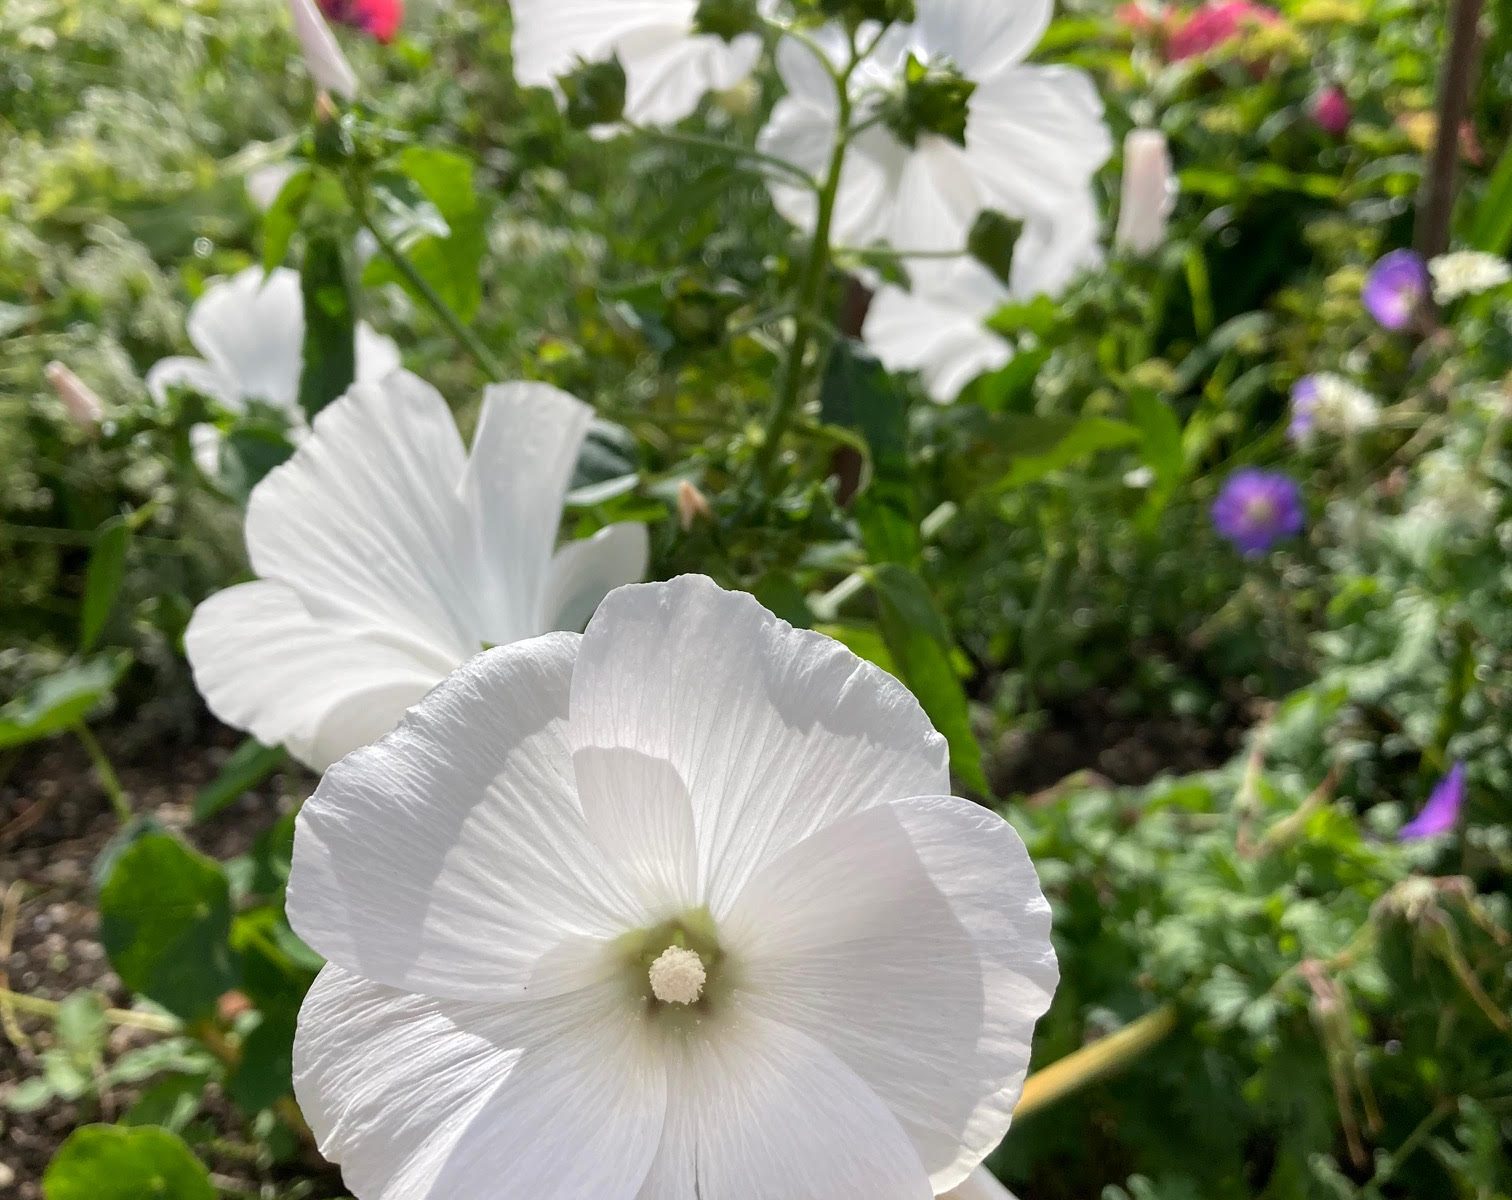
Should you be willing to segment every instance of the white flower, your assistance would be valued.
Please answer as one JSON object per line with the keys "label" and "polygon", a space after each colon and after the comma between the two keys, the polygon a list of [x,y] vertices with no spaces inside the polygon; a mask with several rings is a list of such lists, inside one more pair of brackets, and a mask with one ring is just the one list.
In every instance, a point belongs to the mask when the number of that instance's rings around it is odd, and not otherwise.
{"label": "white flower", "polygon": [[1017,1200],[1014,1196],[984,1168],[979,1168],[960,1187],[944,1196],[940,1200]]}
{"label": "white flower", "polygon": [[914,270],[917,281],[911,291],[889,283],[877,290],[862,330],[862,339],[889,371],[919,371],[927,393],[939,404],[955,400],[965,386],[982,374],[999,369],[1014,357],[1014,345],[986,326],[985,321],[1012,300],[1025,300],[1041,293],[1057,295],[1079,271],[1101,260],[1095,204],[1089,192],[1081,202],[1069,201],[1059,220],[1027,221],[1015,246],[1008,287],[976,260],[965,256],[927,271]]}
{"label": "white flower", "polygon": [[288,902],[297,933],[329,960],[303,1007],[295,1047],[295,1091],[319,1143],[358,1200],[751,1200],[924,1200],[961,1184],[1003,1134],[1024,1079],[1032,1031],[1057,982],[1047,908],[1021,840],[999,816],[948,794],[947,748],[903,686],[830,639],[780,622],[750,598],[690,577],[616,590],[580,636],[554,634],[481,654],[436,688],[391,735],[334,765],[299,816]]}
{"label": "white flower", "polygon": [[633,122],[659,125],[675,123],[690,114],[706,91],[729,89],[748,77],[761,54],[761,37],[746,32],[729,39],[696,29],[698,0],[511,0],[514,20],[513,47],[516,79],[524,85],[552,87],[582,63],[598,63],[617,56],[626,76],[624,117]]}
{"label": "white flower", "polygon": [[1134,129],[1129,132],[1124,141],[1124,164],[1119,215],[1115,236],[1115,245],[1141,255],[1152,253],[1165,242],[1168,219],[1176,200],[1176,188],[1167,140],[1162,131],[1151,129]]}
{"label": "white flower", "polygon": [[1474,251],[1458,251],[1434,257],[1428,264],[1435,302],[1444,305],[1465,296],[1479,294],[1512,282],[1512,266],[1496,255]]}
{"label": "white flower", "polygon": [[1342,436],[1352,436],[1375,427],[1380,420],[1380,405],[1376,398],[1353,382],[1334,373],[1320,372],[1300,379],[1292,391],[1292,405],[1289,433],[1294,441],[1305,444],[1316,431]]}
{"label": "white flower", "polygon": [[[974,220],[988,208],[1019,218],[1052,218],[1069,197],[1080,197],[1112,149],[1100,99],[1086,74],[1073,69],[1022,64],[1050,21],[1050,0],[933,0],[919,4],[919,23],[889,27],[851,78],[852,125],[866,128],[853,138],[842,174],[831,236],[836,245],[861,247],[881,243],[905,252],[961,250]],[[820,180],[828,169],[838,118],[838,100],[831,75],[809,44],[818,45],[836,63],[848,53],[845,33],[831,25],[804,42],[789,38],[778,46],[778,66],[788,90],[758,139],[762,151],[787,160]],[[889,125],[884,114],[901,92],[910,55],[926,66],[957,72],[975,86],[966,102],[964,145],[939,132],[920,131],[911,146]],[[814,192],[773,175],[768,182],[778,211],[800,228],[812,230],[817,215]],[[858,34],[863,48],[876,33],[866,26]]]}
{"label": "white flower", "polygon": [[310,75],[320,90],[338,95],[349,102],[356,98],[358,87],[357,78],[314,0],[290,0],[294,29],[301,46]]}
{"label": "white flower", "polygon": [[317,416],[313,431],[289,462],[273,471],[252,493],[245,522],[249,556],[258,580],[223,591],[198,607],[185,637],[194,678],[213,713],[269,745],[280,744],[317,771],[391,729],[408,707],[479,650],[562,628],[581,628],[597,601],[613,587],[642,578],[648,551],[644,526],[624,523],[555,549],[563,501],[591,415],[588,406],[542,383],[515,383],[487,388],[470,455],[440,394],[410,374],[396,371],[377,384],[360,384]]}
{"label": "white flower", "polygon": [[[303,302],[299,274],[290,268],[277,268],[266,274],[258,267],[249,267],[229,279],[213,282],[191,308],[187,323],[188,338],[204,357],[171,357],[160,361],[149,370],[144,383],[157,403],[166,403],[170,387],[184,386],[210,397],[232,412],[244,412],[252,401],[280,409],[299,435],[306,421],[299,399],[304,333]],[[369,382],[382,378],[401,365],[397,344],[360,322],[356,332],[356,382]],[[219,438],[212,427],[202,426],[193,431],[197,462],[210,475],[218,468]]]}

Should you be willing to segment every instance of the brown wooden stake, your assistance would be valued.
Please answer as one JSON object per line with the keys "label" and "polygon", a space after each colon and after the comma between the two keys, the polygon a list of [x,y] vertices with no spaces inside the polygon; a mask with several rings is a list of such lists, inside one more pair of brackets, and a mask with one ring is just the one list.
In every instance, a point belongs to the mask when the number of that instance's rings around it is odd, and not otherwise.
{"label": "brown wooden stake", "polygon": [[1478,31],[1484,0],[1453,0],[1449,21],[1447,56],[1440,76],[1436,128],[1420,192],[1414,241],[1416,250],[1426,259],[1444,253],[1449,246],[1461,130],[1468,112],[1470,94],[1477,70],[1481,40]]}

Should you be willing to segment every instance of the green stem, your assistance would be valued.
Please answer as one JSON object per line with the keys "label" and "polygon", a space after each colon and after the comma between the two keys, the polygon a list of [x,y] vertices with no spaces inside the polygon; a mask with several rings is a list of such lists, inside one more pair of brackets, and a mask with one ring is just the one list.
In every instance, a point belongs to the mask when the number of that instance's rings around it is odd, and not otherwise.
{"label": "green stem", "polygon": [[365,200],[356,185],[349,185],[349,194],[362,226],[372,235],[378,247],[460,344],[484,370],[493,382],[502,382],[507,377],[502,364],[476,334],[439,294],[397,244],[382,231],[370,217]]}
{"label": "green stem", "polygon": [[1176,1011],[1168,1005],[1157,1009],[1120,1030],[1095,1041],[1030,1076],[1026,1082],[1014,1115],[1021,1118],[1134,1061],[1167,1037],[1177,1027]]}
{"label": "green stem", "polygon": [[781,374],[781,382],[765,430],[765,436],[753,460],[752,475],[756,482],[765,484],[775,463],[782,437],[791,423],[801,398],[805,372],[805,362],[822,301],[830,263],[830,235],[848,142],[851,103],[848,88],[850,73],[846,72],[836,76],[838,104],[836,138],[826,176],[818,197],[815,229],[799,287],[795,330]]}
{"label": "green stem", "polygon": [[[182,1025],[175,1018],[144,1012],[111,1008],[104,1011],[104,1018],[109,1024],[142,1029],[161,1034],[174,1034],[182,1032]],[[8,1007],[20,1012],[56,1021],[62,1010],[62,1003],[0,987],[0,1007]]]}
{"label": "green stem", "polygon": [[806,171],[792,163],[754,148],[712,137],[676,132],[627,123],[627,127],[641,137],[668,145],[719,152],[754,165],[768,168],[781,172],[799,184],[817,192],[820,186]]}
{"label": "green stem", "polygon": [[82,721],[72,726],[72,731],[82,744],[91,760],[100,783],[110,800],[118,818],[123,824],[134,816],[127,794],[106,754],[93,734]]}

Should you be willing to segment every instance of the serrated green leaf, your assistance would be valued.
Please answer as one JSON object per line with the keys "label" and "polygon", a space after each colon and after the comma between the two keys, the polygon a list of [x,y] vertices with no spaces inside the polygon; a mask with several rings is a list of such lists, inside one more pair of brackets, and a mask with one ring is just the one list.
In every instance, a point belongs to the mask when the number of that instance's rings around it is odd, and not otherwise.
{"label": "serrated green leaf", "polygon": [[96,1125],[77,1129],[62,1146],[43,1175],[44,1200],[216,1200],[208,1172],[179,1137],[165,1129],[147,1126],[131,1127]]}
{"label": "serrated green leaf", "polygon": [[231,909],[228,882],[220,865],[165,834],[150,834],[136,841],[120,856],[100,893],[101,939],[116,971],[126,985],[184,1019],[193,1021],[209,1013],[219,996],[237,984],[238,974],[230,946]]}

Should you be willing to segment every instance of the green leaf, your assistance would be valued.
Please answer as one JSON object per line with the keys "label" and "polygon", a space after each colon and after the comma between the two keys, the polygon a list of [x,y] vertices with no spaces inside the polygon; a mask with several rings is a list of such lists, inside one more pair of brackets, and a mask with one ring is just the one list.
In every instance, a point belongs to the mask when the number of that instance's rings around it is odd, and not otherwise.
{"label": "green leaf", "polygon": [[226,1090],[232,1101],[246,1113],[252,1115],[270,1107],[281,1098],[293,1093],[292,1054],[296,1018],[291,1014],[267,1015],[245,1039],[241,1059],[227,1080]]}
{"label": "green leaf", "polygon": [[165,1129],[147,1126],[127,1127],[96,1125],[77,1129],[62,1146],[43,1175],[44,1200],[216,1200],[208,1172],[179,1137]]}
{"label": "green leaf", "polygon": [[1468,240],[1471,248],[1504,257],[1512,247],[1512,143],[1503,153],[1473,213]]}
{"label": "green leaf", "polygon": [[875,562],[916,564],[923,546],[913,508],[913,490],[908,454],[906,397],[902,388],[879,364],[852,341],[836,344],[828,363],[821,391],[821,418],[825,424],[857,430],[867,446],[871,464],[870,478],[852,505],[869,558]]}
{"label": "green leaf", "polygon": [[268,748],[253,738],[247,738],[231,755],[212,781],[201,790],[196,798],[193,815],[195,822],[207,819],[233,803],[248,791],[264,781],[286,762],[286,753],[281,747]]}
{"label": "green leaf", "polygon": [[955,649],[948,626],[940,615],[924,582],[914,572],[898,564],[881,564],[868,573],[879,603],[879,626],[903,682],[910,688],[950,747],[952,770],[968,787],[986,796],[990,790],[983,768],[981,749],[971,728],[968,701],[952,661]]}
{"label": "green leaf", "polygon": [[55,1097],[54,1089],[45,1077],[33,1077],[22,1081],[11,1092],[6,1102],[7,1106],[11,1111],[24,1114],[38,1111],[53,1101]]}
{"label": "green leaf", "polygon": [[91,991],[75,991],[60,1004],[55,1024],[55,1031],[60,1045],[76,1062],[91,1064],[99,1060],[104,1050],[108,1030],[105,1014],[105,1005],[99,996]]}
{"label": "green leaf", "polygon": [[1130,414],[1140,434],[1140,453],[1145,463],[1154,474],[1155,480],[1140,515],[1140,522],[1148,529],[1170,500],[1184,475],[1184,460],[1181,423],[1171,405],[1149,388],[1135,388],[1129,395]]}
{"label": "green leaf", "polygon": [[123,653],[111,653],[98,656],[37,681],[0,708],[0,749],[23,745],[66,730],[83,721],[109,698],[130,664],[130,656]]}
{"label": "green leaf", "polygon": [[1055,472],[1084,462],[1104,450],[1140,441],[1141,433],[1133,424],[1109,418],[1093,416],[1063,422],[1041,418],[1027,418],[1015,424],[1028,435],[1022,445],[1022,453],[1016,453],[999,486],[1005,490],[1036,482]]}
{"label": "green leaf", "polygon": [[100,525],[93,536],[91,554],[86,572],[81,611],[80,648],[82,653],[88,653],[95,645],[113,608],[123,582],[132,529],[125,517],[115,516]]}
{"label": "green leaf", "polygon": [[244,506],[255,488],[268,473],[292,456],[293,449],[282,426],[261,418],[239,421],[223,439],[220,448],[220,472],[218,482],[227,494]]}
{"label": "green leaf", "polygon": [[[461,320],[471,322],[482,301],[481,263],[487,248],[485,214],[476,194],[472,161],[449,150],[412,145],[395,158],[373,192],[381,210],[377,218],[402,253]],[[375,257],[364,271],[365,283],[397,283],[414,293],[409,281],[385,257]],[[408,181],[414,187],[395,186],[394,173]]]}
{"label": "green leaf", "polygon": [[220,995],[237,984],[238,974],[229,943],[231,911],[228,881],[219,865],[166,834],[151,834],[136,841],[120,856],[100,893],[101,939],[117,973],[126,985],[188,1021],[207,1015]]}
{"label": "green leaf", "polygon": [[263,233],[264,241],[262,265],[265,272],[270,272],[284,262],[291,242],[314,188],[315,174],[307,168],[296,172],[287,180],[263,218]]}
{"label": "green leaf", "polygon": [[137,1100],[120,1118],[120,1124],[127,1126],[161,1126],[175,1132],[182,1131],[199,1111],[203,1101],[203,1092],[209,1080],[208,1075],[180,1075],[166,1078],[148,1087]]}
{"label": "green leaf", "polygon": [[355,380],[355,304],[341,240],[328,234],[310,238],[301,273],[305,328],[299,398],[301,407],[312,420],[323,408],[343,394]]}

